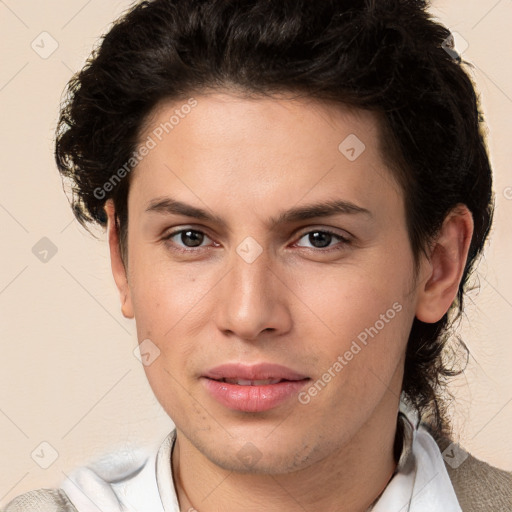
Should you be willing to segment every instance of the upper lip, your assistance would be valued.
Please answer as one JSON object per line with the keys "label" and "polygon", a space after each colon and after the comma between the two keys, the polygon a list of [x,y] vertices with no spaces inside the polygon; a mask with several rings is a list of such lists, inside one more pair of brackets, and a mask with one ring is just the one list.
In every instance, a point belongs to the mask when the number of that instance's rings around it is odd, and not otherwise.
{"label": "upper lip", "polygon": [[252,365],[244,365],[237,363],[227,363],[213,368],[206,372],[203,376],[214,380],[229,379],[259,380],[274,379],[278,379],[294,381],[306,379],[308,377],[282,365],[270,363],[263,363]]}

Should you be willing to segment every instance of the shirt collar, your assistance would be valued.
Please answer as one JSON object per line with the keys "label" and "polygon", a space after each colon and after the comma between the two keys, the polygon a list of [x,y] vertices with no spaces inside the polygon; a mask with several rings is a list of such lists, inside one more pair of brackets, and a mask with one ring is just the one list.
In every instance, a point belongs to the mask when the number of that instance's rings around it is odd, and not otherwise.
{"label": "shirt collar", "polygon": [[435,440],[419,420],[416,413],[401,404],[401,408],[398,414],[398,422],[397,433],[402,439],[401,451],[396,469],[388,484],[377,500],[368,510],[372,512],[462,512],[443,460],[441,452]]}
{"label": "shirt collar", "polygon": [[[448,474],[439,448],[433,437],[418,421],[413,411],[401,406],[397,421],[397,449],[399,453],[397,466],[388,484],[376,501],[368,510],[372,512],[462,512]],[[163,506],[164,512],[180,512],[174,484],[171,465],[171,454],[176,438],[176,430],[173,430],[162,444],[156,458],[156,474],[158,487]]]}

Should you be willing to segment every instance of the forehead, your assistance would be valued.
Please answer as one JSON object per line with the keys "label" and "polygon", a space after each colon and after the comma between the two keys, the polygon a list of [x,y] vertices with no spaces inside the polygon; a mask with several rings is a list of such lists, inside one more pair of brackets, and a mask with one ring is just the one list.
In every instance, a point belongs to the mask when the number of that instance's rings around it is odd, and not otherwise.
{"label": "forehead", "polygon": [[276,201],[293,204],[327,190],[338,196],[351,195],[352,199],[378,194],[384,185],[397,189],[396,185],[382,158],[379,119],[374,113],[307,98],[273,97],[247,97],[225,92],[215,92],[162,103],[150,114],[139,139],[140,144],[152,146],[133,173],[131,187],[135,187],[139,198],[152,199],[170,189],[179,189],[189,197],[213,197],[235,202],[248,195],[255,205]]}
{"label": "forehead", "polygon": [[[378,113],[356,108],[336,102],[307,97],[296,97],[282,93],[271,96],[250,96],[228,91],[218,92],[213,91],[171,101],[163,101],[156,106],[148,117],[142,129],[140,139],[152,134],[160,141],[172,132],[176,136],[182,135],[198,144],[205,143],[212,137],[216,139],[221,138],[235,142],[243,140],[245,147],[252,145],[249,136],[258,138],[253,142],[276,145],[280,143],[305,140],[313,142],[319,138],[325,139],[330,131],[335,143],[349,128],[362,134],[368,139],[375,137],[378,141],[381,117]],[[270,141],[268,135],[273,135],[274,139]]]}

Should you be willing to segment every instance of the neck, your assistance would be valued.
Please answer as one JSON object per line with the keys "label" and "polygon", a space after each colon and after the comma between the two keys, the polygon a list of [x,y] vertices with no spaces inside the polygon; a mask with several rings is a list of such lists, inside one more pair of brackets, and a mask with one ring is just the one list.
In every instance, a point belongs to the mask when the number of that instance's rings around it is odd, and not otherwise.
{"label": "neck", "polygon": [[172,465],[175,485],[181,512],[237,512],[241,510],[252,512],[264,510],[271,512],[295,512],[302,509],[313,512],[329,510],[340,512],[366,512],[378,498],[393,475],[397,462],[394,450],[397,421],[396,408],[385,419],[372,417],[357,433],[347,445],[335,450],[327,457],[305,468],[285,474],[239,473],[222,469],[210,461],[178,430],[172,457]]}

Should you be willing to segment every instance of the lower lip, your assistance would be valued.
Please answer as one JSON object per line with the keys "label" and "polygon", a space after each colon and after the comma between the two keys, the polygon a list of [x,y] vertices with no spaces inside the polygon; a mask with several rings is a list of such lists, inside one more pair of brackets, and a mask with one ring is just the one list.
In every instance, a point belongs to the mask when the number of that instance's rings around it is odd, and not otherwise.
{"label": "lower lip", "polygon": [[309,379],[305,379],[297,381],[284,381],[279,383],[266,385],[253,385],[245,386],[218,381],[207,378],[202,378],[208,392],[219,402],[230,409],[247,412],[260,412],[272,409],[294,396],[296,397],[302,388],[305,386]]}

